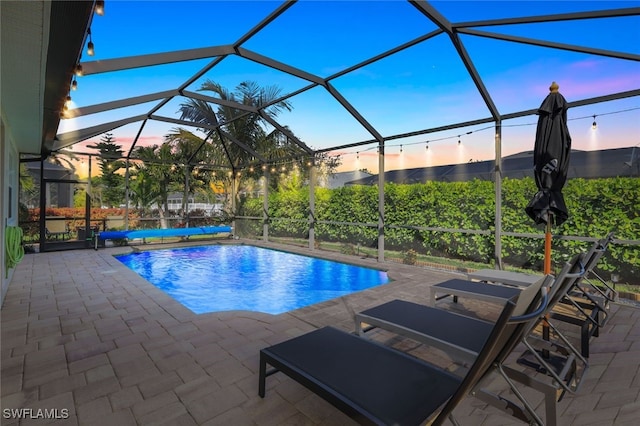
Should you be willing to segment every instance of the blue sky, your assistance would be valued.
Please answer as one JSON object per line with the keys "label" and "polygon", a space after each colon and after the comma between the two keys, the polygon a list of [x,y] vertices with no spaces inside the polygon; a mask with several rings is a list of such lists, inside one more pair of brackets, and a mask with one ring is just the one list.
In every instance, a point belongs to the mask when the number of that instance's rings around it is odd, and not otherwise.
{"label": "blue sky", "polygon": [[[330,82],[384,137],[491,116],[447,36],[441,35],[336,79]],[[247,49],[325,78],[437,28],[406,1],[362,1],[300,1],[241,46]],[[94,16],[91,31],[96,53],[92,58],[83,53],[82,62],[222,45],[234,43],[282,3],[272,1],[197,1],[191,2],[107,0],[105,16]],[[565,99],[573,101],[640,88],[640,62],[569,52],[466,35],[460,38],[501,114],[537,108],[547,94],[550,83],[556,80]],[[495,158],[493,126],[482,125],[387,142],[387,169],[443,164]],[[477,28],[480,30],[640,55],[640,16],[632,17]],[[374,139],[325,89],[316,88],[292,98],[293,111],[279,115],[279,122],[288,125],[299,138],[315,149]],[[76,106],[83,106],[176,88],[212,60],[202,60],[79,77],[78,90],[71,93]],[[568,110],[574,148],[587,150],[633,146],[640,143],[640,99],[636,97]],[[534,2],[518,1],[432,2],[441,14],[453,22],[606,9],[640,7],[639,1],[608,2],[602,1]],[[284,94],[306,86],[308,82],[236,56],[229,56],[188,88],[194,92],[206,77],[230,89],[246,80],[281,87]],[[503,156],[532,148],[535,134],[535,116],[503,122]],[[150,111],[152,103],[63,121],[59,133]],[[342,151],[344,169],[360,168],[377,169],[374,145]],[[146,125],[139,143],[157,143],[175,125],[155,122]],[[139,122],[113,131],[115,138],[126,147],[139,131]],[[174,118],[183,99],[174,99],[157,113]],[[599,127],[591,131],[594,114]]]}

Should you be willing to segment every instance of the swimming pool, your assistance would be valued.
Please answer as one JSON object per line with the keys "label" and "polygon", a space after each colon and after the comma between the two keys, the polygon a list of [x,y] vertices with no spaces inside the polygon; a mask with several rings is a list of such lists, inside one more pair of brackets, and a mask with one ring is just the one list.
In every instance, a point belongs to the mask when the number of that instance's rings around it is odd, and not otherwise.
{"label": "swimming pool", "polygon": [[390,282],[386,272],[363,267],[247,245],[212,245],[185,248],[157,250],[133,253],[115,257],[121,262],[192,311],[198,314],[217,311],[244,310],[278,314],[342,296]]}

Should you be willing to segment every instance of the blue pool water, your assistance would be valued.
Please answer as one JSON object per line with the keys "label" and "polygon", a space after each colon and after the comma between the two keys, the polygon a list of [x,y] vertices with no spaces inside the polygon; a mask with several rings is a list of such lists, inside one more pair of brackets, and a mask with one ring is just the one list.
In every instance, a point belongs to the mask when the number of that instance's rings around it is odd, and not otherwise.
{"label": "blue pool water", "polygon": [[372,269],[279,251],[244,245],[214,245],[207,246],[140,252],[115,257],[121,262],[197,314],[217,311],[246,310],[277,314],[300,308],[389,282],[386,272]]}

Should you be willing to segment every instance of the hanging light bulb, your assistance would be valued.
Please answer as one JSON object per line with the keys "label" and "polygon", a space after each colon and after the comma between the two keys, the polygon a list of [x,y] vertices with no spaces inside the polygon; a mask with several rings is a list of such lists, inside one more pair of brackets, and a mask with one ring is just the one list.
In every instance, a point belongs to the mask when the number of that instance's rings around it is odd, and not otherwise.
{"label": "hanging light bulb", "polygon": [[[461,143],[461,141],[459,138],[458,140],[458,145],[462,144]],[[457,137],[460,138],[460,136]]]}
{"label": "hanging light bulb", "polygon": [[87,45],[87,54],[90,56],[94,56],[95,51],[94,50],[94,45],[92,41],[91,30],[90,28],[88,29],[89,41]]}
{"label": "hanging light bulb", "polygon": [[425,147],[426,150],[429,150],[429,147],[428,142]]}
{"label": "hanging light bulb", "polygon": [[67,95],[67,96],[65,100],[65,107],[69,108],[72,99],[70,95]]}
{"label": "hanging light bulb", "polygon": [[97,0],[95,6],[95,13],[101,16],[105,15],[104,14],[104,0]]}
{"label": "hanging light bulb", "polygon": [[359,150],[357,153],[357,159],[359,159]]}
{"label": "hanging light bulb", "polygon": [[75,75],[78,76],[83,76],[83,69],[81,64],[77,64],[75,70]]}
{"label": "hanging light bulb", "polygon": [[75,76],[71,84],[71,90],[73,90],[73,91],[77,90],[77,82],[75,78]]}
{"label": "hanging light bulb", "polygon": [[403,150],[403,145],[400,145],[400,151],[402,154]]}
{"label": "hanging light bulb", "polygon": [[594,115],[593,118],[594,120],[592,124],[592,130],[596,130],[597,128],[596,115]]}

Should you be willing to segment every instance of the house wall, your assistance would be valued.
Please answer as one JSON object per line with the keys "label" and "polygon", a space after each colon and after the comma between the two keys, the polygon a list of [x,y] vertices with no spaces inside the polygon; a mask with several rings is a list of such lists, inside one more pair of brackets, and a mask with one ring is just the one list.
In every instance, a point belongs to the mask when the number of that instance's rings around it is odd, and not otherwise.
{"label": "house wall", "polygon": [[0,173],[0,198],[2,202],[0,217],[2,224],[0,227],[0,266],[1,286],[0,303],[3,301],[13,275],[13,269],[6,271],[6,226],[18,226],[19,160],[18,153],[15,144],[6,137],[4,121],[0,121],[0,165],[2,165],[2,173]]}

